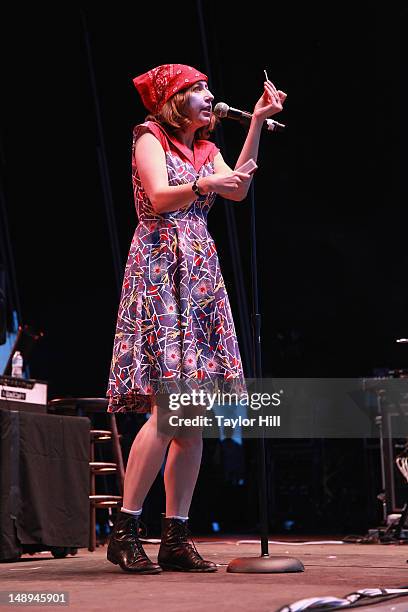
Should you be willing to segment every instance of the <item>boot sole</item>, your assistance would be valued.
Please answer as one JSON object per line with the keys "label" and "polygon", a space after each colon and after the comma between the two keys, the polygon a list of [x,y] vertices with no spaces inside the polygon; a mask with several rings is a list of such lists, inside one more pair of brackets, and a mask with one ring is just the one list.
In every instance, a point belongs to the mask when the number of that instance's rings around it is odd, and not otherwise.
{"label": "boot sole", "polygon": [[186,572],[205,573],[209,573],[217,571],[217,567],[213,568],[199,569],[192,569],[184,568],[180,566],[168,564],[162,564],[160,563],[161,568],[165,571],[175,571]]}
{"label": "boot sole", "polygon": [[158,574],[162,572],[161,568],[146,570],[133,570],[124,566],[118,561],[117,562],[116,558],[108,554],[107,556],[107,560],[113,564],[115,565],[119,565],[119,566],[122,570],[123,571],[128,573],[144,575],[149,574]]}

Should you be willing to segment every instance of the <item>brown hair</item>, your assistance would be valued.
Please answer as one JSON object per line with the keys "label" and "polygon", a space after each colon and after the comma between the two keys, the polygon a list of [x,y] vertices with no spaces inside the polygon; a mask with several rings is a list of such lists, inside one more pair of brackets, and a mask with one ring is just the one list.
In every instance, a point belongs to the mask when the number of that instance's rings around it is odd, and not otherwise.
{"label": "brown hair", "polygon": [[[192,123],[185,113],[185,108],[188,102],[194,84],[190,88],[177,92],[167,101],[156,115],[149,114],[144,121],[154,121],[172,133],[180,129],[185,129]],[[209,139],[218,122],[218,118],[212,113],[209,125],[203,127],[198,129],[195,134],[195,140],[202,139]]]}

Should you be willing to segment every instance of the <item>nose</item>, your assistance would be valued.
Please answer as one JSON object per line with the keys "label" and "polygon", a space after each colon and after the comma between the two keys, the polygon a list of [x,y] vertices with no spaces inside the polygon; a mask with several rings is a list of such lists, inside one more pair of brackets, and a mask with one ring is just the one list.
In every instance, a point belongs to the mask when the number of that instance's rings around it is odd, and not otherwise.
{"label": "nose", "polygon": [[206,90],[205,95],[205,100],[207,100],[212,101],[214,98],[213,94],[208,90]]}

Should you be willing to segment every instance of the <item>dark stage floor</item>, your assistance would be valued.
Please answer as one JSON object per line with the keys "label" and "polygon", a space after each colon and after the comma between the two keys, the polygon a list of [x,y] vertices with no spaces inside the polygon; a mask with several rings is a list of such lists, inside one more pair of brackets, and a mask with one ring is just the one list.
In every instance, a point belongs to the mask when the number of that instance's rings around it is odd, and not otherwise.
{"label": "dark stage floor", "polygon": [[[137,576],[127,574],[105,560],[106,546],[101,546],[93,553],[80,548],[77,555],[55,560],[48,552],[22,556],[17,562],[0,564],[1,591],[24,591],[67,592],[69,596],[69,609],[87,611],[98,610],[181,612],[228,611],[273,612],[283,605],[306,597],[329,596],[342,597],[358,589],[375,587],[400,588],[408,585],[408,545],[403,545],[314,543],[309,545],[294,545],[287,538],[283,544],[270,544],[270,554],[294,556],[301,560],[306,568],[304,573],[272,575],[226,573],[226,564],[237,556],[258,556],[260,551],[260,544],[248,543],[242,537],[222,540],[197,538],[196,543],[201,555],[219,564],[218,572],[211,574],[193,574],[165,572],[159,575]],[[408,612],[408,597],[390,602],[378,604],[369,609],[379,611]],[[153,560],[157,560],[158,544],[146,544],[146,551]],[[62,606],[46,606],[47,609],[58,610]],[[4,611],[14,606],[0,606]]]}

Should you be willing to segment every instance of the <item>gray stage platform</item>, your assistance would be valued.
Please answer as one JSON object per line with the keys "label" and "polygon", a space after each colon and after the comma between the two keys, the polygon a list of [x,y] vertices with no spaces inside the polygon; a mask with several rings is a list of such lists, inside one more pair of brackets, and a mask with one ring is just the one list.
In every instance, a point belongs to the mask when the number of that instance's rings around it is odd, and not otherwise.
{"label": "gray stage platform", "polygon": [[[64,591],[69,593],[69,606],[57,606],[42,608],[56,610],[65,608],[89,612],[95,610],[117,610],[121,612],[201,612],[216,611],[275,612],[281,605],[304,598],[328,595],[342,597],[355,590],[372,587],[402,587],[408,585],[408,545],[317,544],[296,546],[288,544],[270,545],[270,554],[295,556],[302,561],[306,569],[305,573],[272,575],[226,573],[226,564],[236,556],[259,555],[260,545],[239,543],[244,537],[220,540],[196,539],[196,545],[203,556],[219,564],[219,571],[213,574],[193,574],[166,572],[158,575],[136,576],[127,574],[105,560],[106,546],[99,547],[93,554],[81,548],[76,555],[57,560],[46,553],[38,553],[33,556],[25,555],[17,562],[0,564],[0,591],[12,590],[57,592]],[[408,597],[386,604],[378,604],[369,609],[378,611],[408,612]],[[153,560],[157,558],[158,544],[146,544],[146,550]],[[0,608],[11,610],[12,606]]]}

